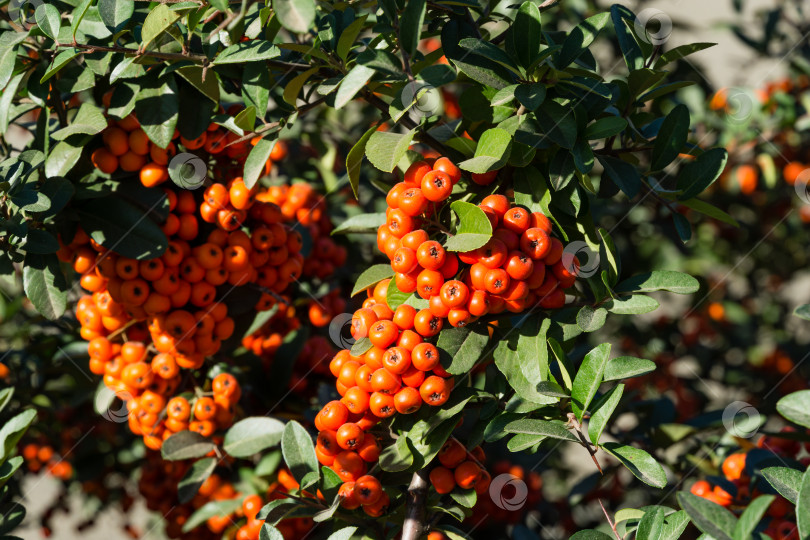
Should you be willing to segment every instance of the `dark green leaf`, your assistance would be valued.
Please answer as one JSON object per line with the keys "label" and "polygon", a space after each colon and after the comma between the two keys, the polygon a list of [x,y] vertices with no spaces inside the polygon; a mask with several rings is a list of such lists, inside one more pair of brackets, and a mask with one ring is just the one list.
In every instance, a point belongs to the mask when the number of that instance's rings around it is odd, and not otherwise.
{"label": "dark green leaf", "polygon": [[405,4],[405,8],[400,18],[399,33],[399,39],[400,47],[412,58],[416,52],[421,36],[421,31],[425,16],[426,10],[426,0],[411,0]]}
{"label": "dark green leaf", "polygon": [[688,108],[684,104],[679,104],[666,116],[657,135],[652,153],[650,170],[657,171],[661,170],[672,162],[676,158],[687,141],[689,130],[690,117]]}
{"label": "dark green leaf", "polygon": [[535,60],[541,51],[542,38],[541,15],[536,3],[529,1],[525,1],[520,6],[515,16],[515,20],[509,31],[510,33],[508,38],[512,43],[512,48],[515,52],[520,63],[524,68],[528,69]]}
{"label": "dark green leaf", "polygon": [[690,517],[697,528],[704,533],[718,540],[730,540],[737,523],[737,519],[730,511],[715,503],[690,493],[680,491],[677,495],[680,506]]}
{"label": "dark green leaf", "polygon": [[[161,148],[166,148],[173,138],[178,119],[179,103],[177,95],[178,91],[173,75],[168,75],[163,78],[144,80],[138,91],[135,107],[135,114],[140,123],[142,128],[152,142]],[[158,7],[166,7],[164,3]]]}
{"label": "dark green leaf", "polygon": [[175,433],[165,440],[161,448],[161,455],[164,460],[177,461],[202,457],[215,449],[216,445],[208,439],[196,432],[186,430]]}
{"label": "dark green leaf", "polygon": [[728,152],[722,148],[715,148],[705,152],[682,167],[678,175],[677,182],[677,188],[683,192],[678,198],[681,200],[688,200],[698,195],[713,183],[722,173],[725,169],[728,158]]}
{"label": "dark green leaf", "polygon": [[562,69],[566,67],[580,56],[594,40],[603,28],[607,25],[609,18],[609,13],[600,13],[585,20],[572,29],[563,42],[557,64],[558,69]]}
{"label": "dark green leaf", "polygon": [[748,506],[739,518],[733,532],[733,540],[747,540],[753,537],[754,530],[760,523],[768,508],[775,498],[775,495],[762,495],[749,502]]}
{"label": "dark green leaf", "polygon": [[665,472],[663,468],[650,454],[643,450],[627,445],[612,442],[608,442],[601,446],[605,450],[627,467],[636,477],[652,487],[662,488],[666,486],[667,481]]}
{"label": "dark green leaf", "polygon": [[636,167],[618,158],[606,156],[597,155],[597,159],[603,166],[608,177],[631,199],[637,195],[641,187],[641,177]]}
{"label": "dark green leaf", "polygon": [[64,313],[67,304],[66,293],[68,288],[67,283],[60,267],[58,258],[54,254],[44,255],[29,253],[25,258],[23,265],[23,285],[26,296],[33,304],[39,313],[49,319],[54,320],[58,318]]}
{"label": "dark green leaf", "polygon": [[628,8],[614,3],[610,10],[612,20],[623,57],[630,71],[641,69],[644,67],[644,57],[640,48],[633,35],[632,29],[636,18],[634,14]]}
{"label": "dark green leaf", "polygon": [[190,501],[194,498],[203,482],[212,474],[217,464],[217,459],[212,457],[199,460],[193,463],[191,467],[178,484],[178,498],[181,503],[186,503]]}
{"label": "dark green leaf", "polygon": [[55,139],[61,141],[72,135],[79,134],[95,135],[103,130],[107,127],[107,122],[102,111],[93,105],[88,103],[84,103],[80,107],[76,115],[68,126],[58,130],[50,135]]}
{"label": "dark green leaf", "polygon": [[408,438],[404,436],[400,436],[395,443],[389,445],[384,448],[380,455],[379,464],[383,471],[392,472],[397,472],[407,470],[413,464],[414,458],[413,454],[408,444]]}
{"label": "dark green leaf", "polygon": [[597,120],[586,127],[585,136],[588,140],[592,140],[605,139],[611,136],[619,134],[627,128],[628,124],[624,118],[616,116],[609,116]]}
{"label": "dark green leaf", "polygon": [[508,433],[514,433],[534,435],[538,435],[566,441],[577,442],[577,439],[562,421],[555,421],[525,418],[511,422],[505,425],[504,430]]}
{"label": "dark green leaf", "polygon": [[612,299],[604,304],[605,308],[612,313],[621,314],[641,314],[651,312],[657,309],[660,305],[658,301],[646,295],[632,295],[634,296],[621,297]]}
{"label": "dark green leaf", "polygon": [[536,118],[544,137],[557,144],[565,148],[569,149],[573,148],[577,138],[577,127],[576,120],[573,113],[573,109],[566,108],[554,101],[546,100],[535,112]]}
{"label": "dark green leaf", "polygon": [[487,333],[471,329],[466,327],[448,328],[440,333],[436,345],[440,352],[443,367],[451,374],[458,375],[469,372],[484,354],[489,338]]}
{"label": "dark green leaf", "polygon": [[17,444],[33,421],[37,418],[37,413],[35,409],[30,408],[21,412],[4,423],[0,431],[0,462],[7,459],[11,456]]}
{"label": "dark green leaf", "polygon": [[148,217],[148,215],[128,202],[115,196],[85,200],[77,209],[82,219],[82,227],[96,242],[109,249],[124,256],[140,260],[158,257],[165,251],[168,243],[166,237],[158,225]]}
{"label": "dark green leaf", "polygon": [[706,49],[715,46],[715,43],[695,43],[678,46],[664,53],[655,63],[655,69],[660,69],[672,62],[680,59],[692,54]]}
{"label": "dark green leaf", "polygon": [[55,236],[49,232],[44,230],[29,228],[26,238],[26,244],[23,246],[27,253],[45,255],[57,252],[60,247],[59,243]]}

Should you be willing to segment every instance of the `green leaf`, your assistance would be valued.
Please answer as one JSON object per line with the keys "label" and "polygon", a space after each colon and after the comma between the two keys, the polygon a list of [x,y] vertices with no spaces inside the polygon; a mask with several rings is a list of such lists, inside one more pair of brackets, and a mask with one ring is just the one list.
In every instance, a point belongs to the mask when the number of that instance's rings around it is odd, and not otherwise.
{"label": "green leaf", "polygon": [[689,130],[690,117],[688,108],[684,104],[679,104],[666,116],[660,128],[653,147],[650,170],[657,171],[664,169],[668,165],[676,158],[687,141]]}
{"label": "green leaf", "polygon": [[35,19],[38,26],[44,34],[56,42],[61,24],[61,17],[58,9],[54,6],[50,4],[41,4],[36,7],[35,14]]}
{"label": "green leaf", "polygon": [[781,495],[795,505],[797,501],[802,484],[803,472],[786,467],[769,467],[762,469],[761,472],[770,485]]}
{"label": "green leaf", "polygon": [[8,128],[9,123],[12,118],[12,103],[16,96],[18,88],[24,76],[26,76],[27,72],[21,72],[11,78],[0,96],[0,133],[6,133]]}
{"label": "green leaf", "polygon": [[158,225],[148,217],[144,211],[116,196],[86,200],[76,207],[81,218],[83,229],[97,242],[106,248],[126,257],[142,260],[154,258],[162,255],[168,244],[166,237]]}
{"label": "green leaf", "polygon": [[586,127],[585,136],[588,140],[592,140],[605,139],[613,135],[617,135],[626,129],[628,125],[627,120],[621,117],[615,116],[609,116],[597,120]]}
{"label": "green leaf", "polygon": [[244,182],[246,187],[250,189],[254,186],[260,177],[264,175],[266,165],[272,151],[276,143],[276,139],[269,139],[263,138],[258,141],[256,145],[252,148],[245,161],[244,168]]}
{"label": "green leaf", "polygon": [[16,63],[17,51],[17,45],[26,39],[29,33],[25,32],[20,32],[6,31],[0,35],[0,88],[5,88],[14,73],[14,68]]}
{"label": "green leaf", "polygon": [[99,0],[97,6],[99,15],[102,21],[112,34],[116,34],[125,28],[134,12],[135,3],[128,0]]}
{"label": "green leaf", "polygon": [[20,467],[23,464],[24,460],[22,456],[16,456],[9,459],[0,465],[0,488],[2,488]]}
{"label": "green leaf", "polygon": [[311,76],[318,71],[318,68],[314,68],[301,72],[288,82],[284,89],[283,98],[285,102],[295,107],[297,106],[298,95],[299,95],[304,85]]}
{"label": "green leaf", "polygon": [[457,486],[450,494],[450,497],[457,503],[466,508],[473,508],[477,501],[477,495],[475,489],[469,489],[463,490]]}
{"label": "green leaf", "polygon": [[660,305],[658,301],[648,296],[640,294],[626,297],[615,298],[610,300],[604,304],[605,308],[612,313],[619,314],[642,314],[651,312],[657,309]]}
{"label": "green leaf", "polygon": [[633,35],[632,29],[636,18],[634,14],[627,8],[618,4],[614,4],[610,9],[611,18],[615,29],[617,39],[624,59],[630,71],[641,69],[644,67],[644,56],[640,48]]}
{"label": "green leaf", "polygon": [[579,327],[585,332],[592,332],[597,330],[603,326],[606,320],[607,314],[607,310],[601,307],[594,309],[591,305],[586,305],[581,308],[577,314],[576,320]]}
{"label": "green leaf", "polygon": [[613,157],[597,155],[597,159],[603,167],[609,178],[631,199],[637,195],[641,187],[641,176],[636,167],[629,163],[621,159]]}
{"label": "green leaf", "polygon": [[804,390],[795,392],[781,398],[776,405],[777,411],[784,417],[792,422],[810,429],[810,390]]}
{"label": "green leaf", "polygon": [[37,413],[35,409],[31,408],[23,411],[4,423],[0,431],[0,450],[2,453],[0,456],[0,462],[11,456],[17,444],[36,417]]}
{"label": "green leaf", "polygon": [[426,0],[411,0],[406,3],[399,22],[399,43],[401,48],[412,58],[416,52],[420,39],[426,11]]}
{"label": "green leaf", "polygon": [[608,13],[600,13],[585,20],[572,29],[563,42],[559,57],[556,63],[558,69],[562,69],[566,67],[578,58],[588,47],[607,24],[610,17]]}
{"label": "green leaf", "polygon": [[492,225],[483,210],[474,204],[462,201],[454,201],[451,205],[451,209],[458,215],[459,221],[455,235],[449,237],[445,243],[445,247],[448,251],[461,252],[466,252],[474,250],[486,244],[492,236]]}
{"label": "green leaf", "polygon": [[166,439],[161,447],[161,455],[164,460],[175,461],[179,461],[202,457],[216,448],[216,445],[210,440],[195,432],[186,430],[175,433]]}
{"label": "green leaf", "polygon": [[511,58],[500,48],[488,42],[478,38],[464,38],[459,43],[460,48],[467,54],[477,55],[492,61],[514,72],[515,74],[520,75],[521,73],[517,66],[515,66]]}
{"label": "green leaf", "polygon": [[[42,84],[48,80],[73,60],[77,56],[83,52],[77,48],[68,48],[63,50],[54,57],[52,62],[47,71],[44,73],[39,82]],[[2,61],[2,57],[0,57],[0,61]],[[0,75],[0,79],[2,79],[2,75]]]}
{"label": "green leaf", "polygon": [[562,421],[525,418],[510,422],[504,426],[504,430],[508,433],[515,433],[533,435],[537,435],[566,441],[577,442],[578,440],[566,426]]}
{"label": "green leaf", "polygon": [[51,137],[57,140],[61,141],[72,135],[81,134],[94,135],[104,130],[107,126],[107,122],[102,111],[93,105],[88,103],[84,103],[80,107],[76,115],[69,125],[52,133]]}
{"label": "green leaf", "polygon": [[538,125],[540,126],[543,137],[569,150],[573,148],[577,139],[577,127],[576,120],[573,113],[573,109],[566,108],[554,101],[545,101],[535,112]]}
{"label": "green leaf", "polygon": [[317,482],[317,477],[319,469],[318,462],[311,436],[309,434],[305,428],[295,421],[290,421],[285,426],[281,440],[281,444],[284,460],[293,475],[301,484],[301,489],[305,489],[309,485],[305,485],[304,478],[309,473],[315,472],[315,481]]}
{"label": "green leaf", "polygon": [[353,193],[356,199],[358,198],[358,192],[361,166],[363,158],[366,152],[366,147],[369,140],[373,134],[377,132],[377,126],[371,126],[354,145],[348,153],[346,160],[346,170]]}
{"label": "green leaf", "polygon": [[440,332],[436,345],[440,352],[443,367],[451,374],[458,375],[469,372],[483,356],[489,337],[487,333],[468,327],[448,328]]}
{"label": "green leaf", "polygon": [[58,241],[54,235],[47,231],[39,229],[29,229],[26,238],[26,242],[23,247],[27,253],[31,253],[43,255],[55,253],[59,250],[60,246]]}
{"label": "green leaf", "polygon": [[392,444],[386,446],[380,454],[379,463],[381,470],[389,472],[397,472],[406,470],[411,467],[414,461],[414,456],[408,444],[408,437],[401,436]]}
{"label": "green leaf", "polygon": [[[161,148],[166,148],[173,138],[179,115],[178,89],[172,74],[165,77],[142,81],[136,98],[135,113],[144,131],[152,142]],[[159,7],[167,6],[161,3]]]}
{"label": "green leaf", "polygon": [[679,294],[690,294],[696,292],[699,288],[699,282],[691,276],[680,272],[673,271],[660,270],[634,276],[618,284],[615,289],[615,293],[639,293],[663,290]]}
{"label": "green leaf", "polygon": [[8,387],[0,391],[0,412],[7,406],[14,394],[15,389],[12,385],[12,387]]}
{"label": "green leaf", "polygon": [[3,534],[2,540],[22,540],[15,536],[9,536],[5,534],[15,530],[22,522],[26,514],[26,509],[22,504],[15,502],[4,504],[0,507],[0,534]]}
{"label": "green leaf", "polygon": [[183,526],[183,532],[187,533],[191,531],[206,522],[209,518],[213,517],[230,515],[237,511],[242,505],[242,499],[238,497],[231,499],[226,499],[208,502],[195,511],[188,519]]}
{"label": "green leaf", "polygon": [[354,534],[357,530],[357,527],[353,526],[349,526],[338,530],[332,533],[326,540],[350,540]]}
{"label": "green leaf", "polygon": [[713,183],[724,172],[728,159],[728,152],[722,148],[715,148],[705,152],[682,167],[678,175],[677,182],[677,189],[681,190],[682,194],[678,196],[678,200],[688,200],[698,195]]}
{"label": "green leaf", "polygon": [[145,51],[149,44],[180,19],[181,14],[175,11],[171,10],[167,4],[159,4],[150,10],[143,23],[141,30],[141,42],[140,49]]}
{"label": "green leaf", "polygon": [[343,79],[338,88],[335,98],[334,109],[339,109],[352,100],[358,92],[366,86],[369,80],[374,74],[374,69],[360,64],[356,64]]}
{"label": "green leaf", "polygon": [[611,347],[609,343],[603,343],[586,354],[581,366],[574,379],[572,389],[572,408],[578,420],[582,419],[583,414],[588,408],[591,402],[603,380],[603,375],[609,359]]}
{"label": "green leaf", "polygon": [[627,467],[638,479],[651,486],[658,488],[662,488],[666,486],[667,481],[665,472],[663,468],[650,454],[643,450],[634,447],[613,442],[607,442],[601,447]]}
{"label": "green leaf", "polygon": [[673,513],[666,517],[664,528],[660,537],[660,540],[676,540],[680,538],[683,532],[689,524],[690,520],[688,514],[682,510]]}
{"label": "green leaf", "polygon": [[285,427],[283,423],[273,418],[263,417],[250,417],[242,419],[229,428],[224,437],[223,450],[229,455],[240,458],[246,458],[266,449],[277,445],[280,441]]}
{"label": "green leaf", "polygon": [[520,6],[515,16],[515,20],[510,30],[510,34],[508,38],[512,43],[512,48],[515,52],[519,62],[524,68],[528,69],[533,63],[541,51],[542,39],[541,14],[536,4],[530,1],[525,1]]}
{"label": "green leaf", "polygon": [[356,19],[348,26],[343,30],[338,40],[336,51],[341,60],[346,61],[351,50],[354,45],[358,35],[362,31],[368,16],[367,14]]}
{"label": "green leaf", "polygon": [[700,42],[702,43],[695,43],[682,45],[674,48],[664,53],[660,57],[655,63],[654,67],[657,71],[670,63],[692,54],[714,46],[717,44],[715,43]]}
{"label": "green leaf", "polygon": [[284,28],[295,33],[307,33],[314,24],[316,15],[316,6],[314,0],[274,0],[273,5],[276,15]]}
{"label": "green leaf", "polygon": [[603,532],[596,530],[592,530],[581,530],[572,535],[568,540],[614,540],[614,537],[607,534]]}
{"label": "green leaf", "polygon": [[538,211],[550,216],[549,204],[551,203],[551,192],[548,187],[545,179],[541,173],[533,166],[528,166],[514,171],[513,179],[515,194],[515,203],[519,205],[524,206],[533,212]]}
{"label": "green leaf", "polygon": [[663,528],[665,515],[665,509],[659,506],[647,511],[639,523],[635,538],[637,540],[659,540]]}
{"label": "green leaf", "polygon": [[588,434],[591,441],[594,445],[598,446],[602,434],[608,422],[616,408],[622,396],[625,385],[619,384],[610,390],[595,403],[588,427]]}
{"label": "green leaf", "polygon": [[80,158],[84,147],[80,145],[78,146],[65,141],[61,141],[52,147],[45,163],[45,174],[49,177],[57,177],[66,175],[76,164]]}
{"label": "green leaf", "polygon": [[677,495],[680,506],[690,517],[697,528],[702,532],[718,540],[730,540],[737,523],[737,518],[728,510],[717,504],[690,493],[680,491]]}
{"label": "green leaf", "polygon": [[368,213],[353,216],[338,223],[336,228],[330,233],[333,235],[339,234],[362,233],[368,233],[375,232],[382,225],[386,223],[386,218],[385,213]]}
{"label": "green leaf", "polygon": [[374,131],[369,137],[365,149],[365,153],[372,165],[378,169],[385,172],[393,172],[399,162],[405,155],[415,134],[415,129],[402,134],[400,133]]}
{"label": "green leaf", "polygon": [[609,361],[605,369],[604,374],[603,381],[619,380],[638,376],[654,371],[656,367],[655,363],[649,360],[627,356],[622,356]]}
{"label": "green leaf", "polygon": [[266,40],[250,40],[250,41],[238,43],[225,48],[214,60],[211,64],[218,65],[234,64],[270,60],[282,55],[280,49],[271,42]]}
{"label": "green leaf", "polygon": [[48,319],[53,320],[57,319],[64,313],[67,303],[67,283],[59,265],[59,261],[55,254],[43,255],[30,253],[25,256],[23,267],[23,286],[26,297],[31,301],[38,312]]}
{"label": "green leaf", "polygon": [[491,128],[484,132],[481,136],[476,149],[474,157],[458,164],[459,168],[474,173],[484,173],[502,168],[506,163],[509,157],[512,142],[512,138],[508,131],[500,128]]}
{"label": "green leaf", "polygon": [[259,540],[284,540],[283,534],[275,527],[265,523],[262,527],[260,531]]}
{"label": "green leaf", "polygon": [[357,279],[351,294],[352,297],[361,292],[375,285],[381,281],[390,278],[394,276],[394,272],[391,268],[390,264],[378,264],[370,267],[363,271]]}
{"label": "green leaf", "polygon": [[396,285],[395,280],[390,280],[387,290],[386,301],[391,310],[395,310],[409,299],[414,293],[407,293],[400,291]]}
{"label": "green leaf", "polygon": [[748,506],[739,518],[733,532],[733,540],[747,540],[753,537],[754,529],[758,526],[765,514],[768,508],[775,498],[775,495],[762,495],[749,502]]}
{"label": "green leaf", "polygon": [[725,212],[700,199],[691,199],[687,201],[679,201],[682,205],[713,218],[733,226],[735,227],[739,227],[739,223]]}
{"label": "green leaf", "polygon": [[191,501],[197,493],[202,484],[213,472],[217,465],[217,459],[213,457],[195,461],[178,484],[178,498],[181,504]]}

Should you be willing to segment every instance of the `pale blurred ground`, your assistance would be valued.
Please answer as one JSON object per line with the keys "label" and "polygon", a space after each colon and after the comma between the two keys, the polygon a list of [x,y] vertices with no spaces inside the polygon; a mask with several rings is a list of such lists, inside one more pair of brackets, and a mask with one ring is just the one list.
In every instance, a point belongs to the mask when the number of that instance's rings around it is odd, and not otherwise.
{"label": "pale blurred ground", "polygon": [[[669,0],[637,1],[617,0],[621,4],[626,5],[638,13],[643,8],[653,8],[661,11],[677,25],[681,23],[690,29],[675,28],[666,43],[667,49],[687,43],[702,42],[715,42],[719,45],[691,57],[693,66],[716,87],[731,86],[759,86],[768,81],[784,76],[788,67],[787,62],[776,59],[759,60],[721,25],[730,21],[743,22],[748,30],[753,28],[753,15],[757,9],[774,5],[774,0],[748,0],[742,18],[731,10],[731,0]],[[103,512],[97,516],[96,526],[77,534],[74,526],[88,517],[81,513],[77,497],[68,497],[71,514],[58,513],[52,521],[54,540],[125,540],[130,538],[123,533],[124,517],[115,511]],[[38,519],[58,495],[57,481],[45,475],[27,479],[22,487],[26,495],[25,504],[29,512],[24,524],[15,534],[26,540],[39,540],[44,538],[40,533]],[[143,538],[161,538],[158,530],[150,530],[147,523],[149,515],[142,504],[136,504],[127,520],[145,534]],[[586,451],[578,447],[564,452],[566,458],[576,463],[583,477],[593,472],[594,466]],[[547,531],[551,537],[554,531]]]}

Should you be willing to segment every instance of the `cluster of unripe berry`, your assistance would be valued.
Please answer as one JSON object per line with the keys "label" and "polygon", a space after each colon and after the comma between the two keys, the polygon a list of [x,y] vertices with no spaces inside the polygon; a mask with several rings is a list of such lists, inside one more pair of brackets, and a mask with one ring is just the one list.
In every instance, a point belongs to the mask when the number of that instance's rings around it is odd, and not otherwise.
{"label": "cluster of unripe berry", "polygon": [[[721,471],[727,482],[735,487],[730,492],[720,483],[713,486],[706,480],[699,480],[691,485],[690,492],[737,513],[742,513],[752,500],[762,494],[758,484],[765,480],[752,478],[748,460],[748,452],[742,451],[727,455],[721,466]],[[799,536],[794,505],[778,494],[768,508],[765,517],[768,521],[764,534],[776,540],[798,540]],[[783,458],[798,459],[805,467],[810,465],[810,457],[796,458],[802,449],[802,444],[798,441],[776,435],[763,435],[757,442],[756,446]],[[796,430],[789,427],[782,430],[786,435]],[[810,444],[805,443],[805,447],[810,451]]]}
{"label": "cluster of unripe berry", "polygon": [[563,261],[563,243],[551,236],[552,226],[547,217],[539,212],[531,212],[510,202],[505,195],[495,194],[485,197],[478,206],[486,215],[492,225],[493,235],[485,245],[473,251],[454,253],[448,251],[435,238],[445,234],[446,229],[437,221],[444,203],[461,177],[461,172],[449,159],[441,157],[431,164],[427,161],[416,162],[406,171],[403,181],[393,186],[387,196],[386,223],[378,227],[377,246],[390,259],[397,288],[404,293],[415,292],[430,303],[426,311],[434,317],[427,335],[434,335],[439,332],[445,319],[453,326],[463,326],[485,315],[508,311],[517,313],[537,305],[544,309],[560,308],[565,304],[564,289],[573,286],[578,268],[578,260]]}

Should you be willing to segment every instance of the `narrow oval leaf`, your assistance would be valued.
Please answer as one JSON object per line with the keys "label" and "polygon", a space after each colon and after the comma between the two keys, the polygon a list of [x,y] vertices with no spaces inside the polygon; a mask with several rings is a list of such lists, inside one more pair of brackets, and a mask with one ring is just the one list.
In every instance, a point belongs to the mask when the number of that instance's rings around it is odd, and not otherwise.
{"label": "narrow oval leaf", "polygon": [[378,264],[370,267],[361,273],[356,282],[351,294],[353,296],[375,285],[384,279],[393,277],[394,273],[389,264]]}
{"label": "narrow oval leaf", "polygon": [[365,149],[365,153],[372,165],[378,169],[385,172],[392,172],[406,153],[415,133],[414,129],[403,134],[401,133],[383,132],[375,130],[369,137]]}
{"label": "narrow oval leaf", "polygon": [[771,486],[781,495],[795,505],[801,488],[802,478],[802,472],[797,470],[786,467],[769,467],[762,469],[762,474]]}
{"label": "narrow oval leaf", "polygon": [[315,472],[316,476],[315,481],[317,481],[317,475],[319,470],[318,461],[312,439],[310,435],[305,428],[295,421],[290,421],[285,426],[282,436],[281,443],[284,460],[293,475],[301,484],[301,490],[309,486],[304,484],[303,479],[309,473]]}
{"label": "narrow oval leaf", "polygon": [[672,271],[660,270],[634,276],[618,284],[614,291],[618,293],[638,293],[662,290],[668,291],[679,294],[691,294],[698,291],[699,287],[699,281],[692,276],[680,272]]}
{"label": "narrow oval leaf", "polygon": [[717,504],[687,492],[678,492],[677,497],[681,507],[689,516],[697,528],[704,533],[718,540],[732,540],[732,535],[737,523],[737,518],[728,510]]}
{"label": "narrow oval leaf", "polygon": [[684,104],[679,104],[666,116],[660,128],[654,144],[651,160],[651,171],[657,171],[662,170],[676,158],[687,141],[689,131],[690,117],[688,108]]}
{"label": "narrow oval leaf", "polygon": [[176,433],[166,439],[161,447],[161,455],[163,459],[172,461],[175,460],[183,460],[196,458],[204,456],[214,449],[216,445],[208,439],[196,432],[185,430]]}
{"label": "narrow oval leaf", "polygon": [[232,456],[246,458],[273,446],[277,445],[280,441],[285,428],[283,423],[273,418],[265,417],[249,417],[241,420],[235,424],[226,432],[223,444],[224,451]]}
{"label": "narrow oval leaf", "polygon": [[588,434],[591,441],[594,445],[598,446],[602,434],[618,404],[622,396],[624,389],[624,384],[619,384],[606,393],[599,401],[594,404],[592,413],[588,427]]}
{"label": "narrow oval leaf", "polygon": [[61,23],[61,19],[59,11],[55,6],[46,3],[37,5],[35,12],[35,18],[37,25],[42,31],[47,36],[56,42],[58,36]]}
{"label": "narrow oval leaf", "polygon": [[803,390],[786,395],[778,401],[776,406],[779,413],[787,419],[795,423],[805,427],[810,428],[810,390]]}
{"label": "narrow oval leaf", "polygon": [[616,458],[630,470],[638,479],[651,486],[658,488],[662,488],[666,486],[667,482],[666,474],[663,468],[650,454],[643,450],[627,445],[611,442],[603,444],[602,448]]}
{"label": "narrow oval leaf", "polygon": [[64,313],[67,303],[67,294],[68,286],[59,264],[59,260],[55,254],[39,255],[41,254],[28,253],[24,259],[23,268],[23,286],[26,296],[33,304],[39,313],[51,320],[57,319]]}
{"label": "narrow oval leaf", "polygon": [[587,353],[574,379],[572,389],[572,408],[578,420],[581,420],[583,414],[588,408],[599,387],[603,381],[603,375],[609,359],[611,346],[609,343],[603,343]]}

